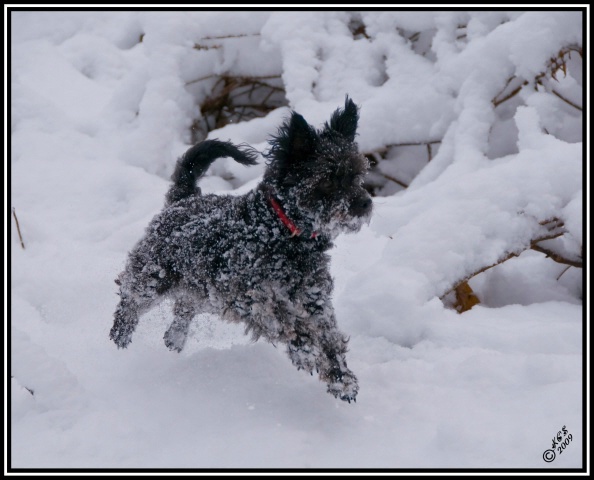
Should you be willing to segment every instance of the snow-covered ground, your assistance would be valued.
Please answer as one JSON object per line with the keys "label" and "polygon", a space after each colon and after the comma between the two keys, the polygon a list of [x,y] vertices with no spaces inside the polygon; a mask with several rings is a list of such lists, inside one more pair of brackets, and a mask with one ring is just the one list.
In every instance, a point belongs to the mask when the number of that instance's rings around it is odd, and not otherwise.
{"label": "snow-covered ground", "polygon": [[[342,12],[13,12],[11,16],[11,202],[26,246],[23,250],[11,217],[10,458],[12,468],[234,468],[582,468],[583,379],[582,270],[557,263],[528,248],[531,241],[545,234],[543,221],[559,218],[567,231],[550,245],[567,258],[578,259],[582,249],[582,168],[581,65],[582,20],[579,12],[380,12],[359,14]],[[383,185],[374,199],[374,219],[358,234],[339,237],[332,252],[336,310],[340,328],[350,337],[349,366],[360,379],[357,403],[344,403],[325,393],[325,384],[293,368],[282,348],[246,339],[240,326],[222,324],[216,317],[197,316],[186,349],[178,355],[166,350],[161,339],[171,317],[168,303],[143,316],[130,348],[121,351],[107,338],[117,300],[115,278],[151,218],[160,210],[175,160],[191,143],[190,129],[218,74],[246,76],[280,76],[288,104],[250,121],[233,123],[211,132],[208,137],[248,143],[262,151],[291,107],[319,127],[349,94],[362,109],[358,141],[362,152],[378,152],[390,145],[434,143],[431,162],[404,146],[385,155],[379,173],[408,179],[409,189]],[[256,184],[265,163],[249,169],[220,159],[201,183],[204,191],[245,191]],[[511,253],[522,254],[471,279],[470,284],[482,302],[461,315],[439,300],[458,282]],[[558,432],[571,439],[550,463],[542,459]],[[551,66],[550,59],[569,46],[564,68]],[[499,104],[509,94],[525,80],[523,88]]]}

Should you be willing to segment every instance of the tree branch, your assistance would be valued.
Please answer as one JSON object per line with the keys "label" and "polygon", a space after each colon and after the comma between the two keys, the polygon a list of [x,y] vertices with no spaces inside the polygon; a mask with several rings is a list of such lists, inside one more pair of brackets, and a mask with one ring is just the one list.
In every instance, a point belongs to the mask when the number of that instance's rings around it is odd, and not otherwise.
{"label": "tree branch", "polygon": [[[507,253],[493,264],[485,266],[466,276],[462,279],[457,281],[455,285],[439,297],[443,301],[446,296],[451,292],[459,290],[463,284],[467,283],[470,279],[496,266],[501,264],[514,257],[519,256],[524,250],[532,249],[543,252],[544,248],[537,245],[540,242],[560,237],[565,233],[563,222],[558,217],[538,222],[540,225],[546,228],[546,232],[531,240],[529,246],[520,250]],[[581,267],[581,264],[573,263],[567,263],[571,260],[564,261],[558,263],[564,263],[572,266]],[[549,257],[556,261],[553,257],[554,253],[551,251]]]}

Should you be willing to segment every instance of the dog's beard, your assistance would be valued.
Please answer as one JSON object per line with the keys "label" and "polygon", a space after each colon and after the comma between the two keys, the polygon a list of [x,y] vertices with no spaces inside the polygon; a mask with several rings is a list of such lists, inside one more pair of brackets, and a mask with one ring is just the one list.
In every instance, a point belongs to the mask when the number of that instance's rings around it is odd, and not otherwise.
{"label": "dog's beard", "polygon": [[348,206],[346,203],[330,213],[326,212],[318,212],[313,223],[315,230],[319,232],[324,233],[332,238],[336,237],[342,233],[354,233],[359,231],[365,224],[369,224],[371,217],[371,210],[364,215],[359,216],[350,214]]}
{"label": "dog's beard", "polygon": [[354,233],[359,231],[365,224],[369,224],[371,217],[371,211],[368,214],[360,216],[353,216],[347,214],[343,216],[338,218],[337,222],[338,224],[336,228],[341,231],[345,233]]}

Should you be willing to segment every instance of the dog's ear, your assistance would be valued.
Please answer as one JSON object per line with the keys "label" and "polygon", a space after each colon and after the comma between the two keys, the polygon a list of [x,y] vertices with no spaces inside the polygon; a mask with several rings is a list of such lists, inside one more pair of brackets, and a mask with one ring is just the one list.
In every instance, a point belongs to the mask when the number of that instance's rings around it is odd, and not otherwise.
{"label": "dog's ear", "polygon": [[290,118],[280,127],[277,135],[271,141],[272,149],[270,153],[272,157],[281,168],[289,168],[294,164],[306,159],[314,154],[316,144],[318,140],[317,132],[310,126],[300,114],[293,112]]}
{"label": "dog's ear", "polygon": [[308,155],[313,153],[317,137],[315,130],[310,126],[300,114],[293,112],[287,129],[287,145],[289,148],[288,154],[297,158],[304,158]]}
{"label": "dog's ear", "polygon": [[358,108],[352,100],[347,95],[344,110],[339,108],[333,114],[329,123],[326,123],[326,129],[340,133],[350,141],[354,141],[359,119]]}

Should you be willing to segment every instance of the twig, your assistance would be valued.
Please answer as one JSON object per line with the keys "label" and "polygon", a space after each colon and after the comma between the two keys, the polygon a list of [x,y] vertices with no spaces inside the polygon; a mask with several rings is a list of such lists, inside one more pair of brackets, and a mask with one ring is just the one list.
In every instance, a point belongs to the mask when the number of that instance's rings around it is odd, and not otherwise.
{"label": "twig", "polygon": [[384,173],[380,174],[385,178],[396,183],[401,186],[405,188],[408,188],[408,185],[392,176]]}
{"label": "twig", "polygon": [[536,90],[538,85],[544,86],[543,83],[543,79],[549,74],[554,80],[558,81],[556,75],[559,70],[563,71],[565,77],[567,74],[567,62],[565,57],[571,59],[571,52],[573,51],[577,52],[582,59],[582,49],[579,45],[571,44],[561,49],[558,53],[556,57],[551,57],[547,63],[545,71],[534,77],[534,87]]}
{"label": "twig", "polygon": [[21,246],[24,251],[25,247],[21,233],[19,224],[18,219],[16,215],[15,209],[13,206],[12,211],[13,215],[15,220],[18,234],[20,241]]}
{"label": "twig", "polygon": [[[34,396],[34,390],[31,389],[25,386],[20,384],[21,383],[17,381],[21,387],[25,389],[33,396]],[[11,379],[14,378],[16,378],[12,375],[11,374]]]}
{"label": "twig", "polygon": [[[522,84],[513,90],[506,96],[501,99],[493,98],[492,102],[495,108],[496,107],[508,100],[512,98],[519,93],[524,86],[528,84],[528,81],[524,81]],[[505,86],[507,87],[511,81],[511,80],[516,77],[512,77],[508,82],[509,83]]]}
{"label": "twig", "polygon": [[562,100],[563,101],[580,111],[584,110],[581,107],[574,103],[569,100],[556,91],[557,90],[552,89],[552,93]]}
{"label": "twig", "polygon": [[531,246],[532,250],[542,253],[546,255],[546,257],[550,258],[555,262],[578,268],[583,268],[583,263],[579,261],[570,260],[555,252],[536,244]]}
{"label": "twig", "polygon": [[[395,144],[389,144],[384,147],[378,149],[364,154],[369,161],[372,168],[376,166],[383,158],[383,155],[387,153],[392,148],[410,146],[425,146],[427,150],[428,161],[432,161],[432,149],[431,145],[441,143],[441,140],[432,140],[434,141],[418,142],[406,142]],[[378,172],[380,176],[401,186],[408,189],[409,185],[402,181],[388,174],[382,172]]]}
{"label": "twig", "polygon": [[240,34],[234,35],[214,36],[209,36],[200,38],[199,40],[212,40],[227,39],[234,38],[251,37],[260,36],[260,33],[253,33],[251,34]]}
{"label": "twig", "polygon": [[[278,92],[283,92],[284,94],[284,89],[267,84],[263,82],[256,82],[258,81],[248,84],[237,86],[236,91],[228,96],[228,100],[232,100],[245,95],[251,100],[253,94],[256,89],[257,88],[261,89],[268,88],[270,91],[263,101],[261,103],[266,105],[266,102],[273,93]],[[251,88],[247,91],[241,89],[247,86]]]}
{"label": "twig", "polygon": [[[229,79],[233,78],[236,79],[240,79],[247,84],[247,83],[251,83],[258,82],[258,80],[274,79],[281,78],[281,75],[252,76],[247,77],[247,76],[232,77],[226,75],[222,76],[215,74],[210,74],[185,83],[186,86],[206,80],[214,78],[218,78],[217,82],[218,82],[224,79]],[[272,88],[279,88],[279,90],[283,90],[278,87],[274,87],[270,85],[266,84]],[[263,81],[259,83],[264,83]]]}
{"label": "twig", "polygon": [[[263,99],[262,103],[265,104],[267,103],[270,97],[274,92],[274,88],[271,87],[269,92],[267,96]],[[283,89],[278,89],[281,90]]]}
{"label": "twig", "polygon": [[198,83],[198,82],[206,80],[217,77],[219,75],[214,74],[210,74],[210,75],[205,76],[185,83],[185,86],[190,85],[194,83]]}
{"label": "twig", "polygon": [[276,107],[265,106],[267,105],[255,104],[238,104],[240,103],[230,106],[234,109],[244,108],[250,108],[255,110],[264,111],[269,111],[275,108]]}
{"label": "twig", "polygon": [[224,47],[221,45],[203,45],[196,43],[192,48],[196,50],[203,50],[220,49]]}
{"label": "twig", "polygon": [[433,140],[435,141],[417,142],[406,142],[394,144],[390,144],[385,147],[386,149],[389,148],[395,147],[410,146],[419,146],[442,143],[441,142],[441,140]]}
{"label": "twig", "polygon": [[567,266],[557,277],[556,280],[558,281],[564,273],[568,271],[571,266]]}
{"label": "twig", "polygon": [[512,76],[508,78],[505,85],[501,91],[495,96],[495,98],[502,94],[509,85],[516,77],[517,76],[513,75]]}
{"label": "twig", "polygon": [[368,39],[370,38],[366,31],[366,28],[364,24],[363,24],[356,26],[358,27],[353,30],[352,29],[352,34],[353,38],[358,37],[356,36],[361,35],[365,38]]}
{"label": "twig", "polygon": [[434,144],[438,144],[442,142],[442,140],[434,140],[432,141],[410,142],[406,142],[389,144],[376,150],[366,153],[366,155],[372,155],[381,154],[386,152],[392,148],[410,146],[429,146]]}

